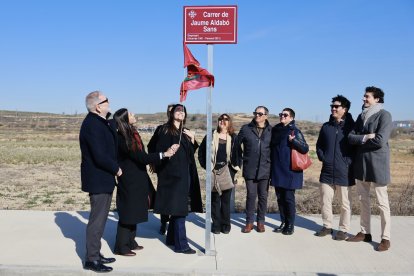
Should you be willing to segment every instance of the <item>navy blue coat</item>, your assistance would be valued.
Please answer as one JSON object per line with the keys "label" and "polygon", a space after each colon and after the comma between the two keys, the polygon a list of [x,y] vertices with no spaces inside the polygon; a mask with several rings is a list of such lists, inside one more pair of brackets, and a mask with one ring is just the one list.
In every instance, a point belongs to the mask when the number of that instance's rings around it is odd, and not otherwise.
{"label": "navy blue coat", "polygon": [[333,185],[350,186],[355,184],[355,180],[353,174],[352,163],[354,155],[354,148],[348,141],[348,135],[353,129],[355,123],[350,113],[347,113],[345,120],[344,120],[339,123],[331,116],[329,121],[323,124],[318,137],[316,148],[318,159],[323,162],[320,177],[320,182]]}
{"label": "navy blue coat", "polygon": [[243,144],[243,151],[240,151],[240,155],[242,156],[243,164],[243,176],[245,179],[262,180],[270,178],[270,152],[271,130],[271,126],[266,119],[265,127],[262,134],[259,139],[256,123],[253,119],[249,124],[243,125],[238,135],[238,141],[240,145]]}
{"label": "navy blue coat", "polygon": [[[292,147],[301,153],[307,153],[309,149],[302,133],[295,125],[295,120],[285,126],[281,122],[272,128],[271,151],[271,160],[272,164],[271,179],[271,185],[278,188],[291,189],[301,189],[303,185],[303,171],[293,171],[291,168],[291,149]],[[291,141],[289,141],[289,136],[293,131],[296,137]]]}
{"label": "navy blue coat", "polygon": [[88,113],[82,124],[79,137],[81,153],[81,173],[82,191],[88,192],[92,194],[103,193],[112,193],[115,186],[115,176],[119,169],[117,162],[117,136],[115,128],[105,119],[94,113]]}

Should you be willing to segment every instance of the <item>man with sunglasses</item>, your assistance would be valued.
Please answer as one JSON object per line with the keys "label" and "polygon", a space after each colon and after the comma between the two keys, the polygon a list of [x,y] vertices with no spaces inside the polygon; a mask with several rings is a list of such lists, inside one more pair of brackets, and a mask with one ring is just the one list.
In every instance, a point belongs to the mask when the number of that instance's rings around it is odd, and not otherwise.
{"label": "man with sunglasses", "polygon": [[257,225],[256,231],[260,233],[265,232],[264,222],[266,213],[270,172],[270,152],[271,130],[271,126],[267,120],[269,111],[265,106],[258,106],[253,113],[254,117],[250,124],[243,125],[238,135],[238,141],[243,147],[241,154],[243,162],[243,176],[245,180],[247,192],[246,205],[246,224],[242,231],[244,233],[250,233],[253,228],[256,197],[258,199],[258,204],[256,221]]}
{"label": "man with sunglasses", "polygon": [[380,212],[381,222],[381,242],[376,248],[377,251],[385,251],[390,248],[391,222],[390,208],[387,189],[387,185],[391,182],[390,177],[390,150],[388,142],[392,129],[392,118],[390,113],[383,108],[384,100],[384,92],[379,88],[372,86],[366,88],[363,98],[363,109],[361,113],[358,117],[353,131],[348,136],[350,143],[356,146],[356,153],[354,165],[354,175],[356,179],[356,186],[360,201],[360,227],[361,231],[355,236],[347,240],[351,242],[372,242],[371,230],[370,189],[372,185],[374,188]]}
{"label": "man with sunglasses", "polygon": [[101,245],[101,241],[111,204],[113,191],[115,186],[115,176],[122,176],[122,171],[117,162],[117,136],[115,128],[108,122],[109,112],[109,101],[107,97],[99,91],[95,91],[88,94],[85,101],[88,113],[82,124],[79,137],[81,153],[81,173],[82,191],[89,193],[90,203],[91,209],[86,230],[86,255],[84,269],[88,269],[97,272],[111,272],[113,268],[105,265],[114,262],[115,258],[106,258],[100,253]]}
{"label": "man with sunglasses", "polygon": [[336,233],[335,240],[346,240],[350,229],[351,211],[351,188],[355,183],[352,168],[352,164],[354,152],[354,147],[348,143],[348,135],[353,129],[355,123],[349,111],[351,103],[347,98],[341,95],[338,95],[332,98],[331,110],[331,114],[328,122],[324,123],[320,131],[316,145],[316,150],[318,158],[322,163],[322,167],[319,180],[320,182],[321,208],[323,227],[315,235],[321,237],[332,235],[333,232],[332,227],[333,218],[332,205],[335,194],[338,198],[340,203],[340,208],[339,231]]}

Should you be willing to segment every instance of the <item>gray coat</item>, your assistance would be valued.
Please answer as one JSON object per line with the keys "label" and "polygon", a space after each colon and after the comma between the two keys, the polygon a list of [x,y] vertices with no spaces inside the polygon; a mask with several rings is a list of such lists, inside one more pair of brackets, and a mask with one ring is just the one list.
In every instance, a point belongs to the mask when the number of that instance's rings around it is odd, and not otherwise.
{"label": "gray coat", "polygon": [[[377,113],[373,115],[369,118],[364,127],[361,115],[358,116],[354,130],[348,135],[349,143],[356,146],[356,152],[354,166],[354,174],[356,179],[375,183],[384,186],[390,183],[390,151],[388,142],[392,129],[392,119],[391,114],[387,111],[382,109]],[[371,133],[375,133],[375,138],[369,139],[364,143],[362,141],[365,134],[369,134]]]}

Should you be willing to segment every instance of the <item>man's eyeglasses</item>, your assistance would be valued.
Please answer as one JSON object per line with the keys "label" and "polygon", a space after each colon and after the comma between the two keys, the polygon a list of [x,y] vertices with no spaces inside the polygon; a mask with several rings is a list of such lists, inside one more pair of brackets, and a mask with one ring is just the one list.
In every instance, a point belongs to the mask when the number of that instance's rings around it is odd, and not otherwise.
{"label": "man's eyeglasses", "polygon": [[287,113],[279,113],[279,117],[281,118],[284,117],[285,118],[289,116],[289,114]]}
{"label": "man's eyeglasses", "polygon": [[225,117],[222,117],[218,118],[218,121],[229,121],[229,118]]}
{"label": "man's eyeglasses", "polygon": [[104,104],[105,103],[109,103],[109,99],[107,97],[105,100],[97,104],[98,105]]}
{"label": "man's eyeglasses", "polygon": [[255,116],[259,116],[260,117],[264,115],[268,115],[267,114],[260,112],[253,112],[254,117]]}
{"label": "man's eyeglasses", "polygon": [[336,105],[332,104],[330,105],[331,109],[333,108],[337,109],[342,106],[340,105]]}

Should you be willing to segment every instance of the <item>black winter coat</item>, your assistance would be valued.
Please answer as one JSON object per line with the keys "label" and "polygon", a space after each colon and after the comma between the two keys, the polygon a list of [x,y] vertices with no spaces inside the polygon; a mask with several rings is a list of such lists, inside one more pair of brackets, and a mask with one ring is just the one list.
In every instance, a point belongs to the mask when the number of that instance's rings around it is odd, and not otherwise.
{"label": "black winter coat", "polygon": [[146,154],[145,149],[133,151],[128,149],[125,138],[118,132],[118,161],[123,173],[121,177],[118,177],[117,198],[116,196],[117,209],[119,216],[119,221],[124,224],[135,224],[147,221],[148,219],[148,210],[150,206],[150,201],[155,190],[152,184],[146,169],[146,165],[150,163],[160,163],[160,157],[159,153],[154,153]]}
{"label": "black winter coat", "polygon": [[238,141],[240,145],[243,145],[243,151],[241,151],[243,163],[243,175],[245,179],[262,180],[270,178],[271,165],[270,156],[271,127],[271,126],[266,119],[265,127],[262,134],[260,139],[257,130],[256,123],[253,119],[249,124],[243,125],[238,135]]}
{"label": "black winter coat", "polygon": [[[157,168],[158,181],[154,212],[159,214],[179,216],[187,216],[189,211],[202,213],[203,211],[200,186],[194,154],[199,145],[195,141],[194,145],[184,133],[181,139],[180,147],[173,157],[164,159]],[[165,152],[171,145],[179,143],[179,135],[174,135],[167,132],[167,125],[164,125],[158,133],[156,148],[156,152]]]}
{"label": "black winter coat", "polygon": [[355,123],[350,113],[347,113],[345,120],[344,120],[339,123],[331,116],[328,122],[324,123],[320,131],[316,145],[316,151],[319,160],[323,162],[320,177],[320,182],[326,184],[346,186],[351,186],[355,184],[355,180],[353,174],[352,163],[354,156],[355,149],[348,141],[348,135],[353,129]]}
{"label": "black winter coat", "polygon": [[88,192],[92,194],[107,193],[112,193],[115,186],[115,176],[119,169],[117,162],[117,144],[116,131],[114,127],[110,122],[96,114],[89,112],[85,118],[80,129],[79,137],[81,153],[81,173],[82,191]]}

